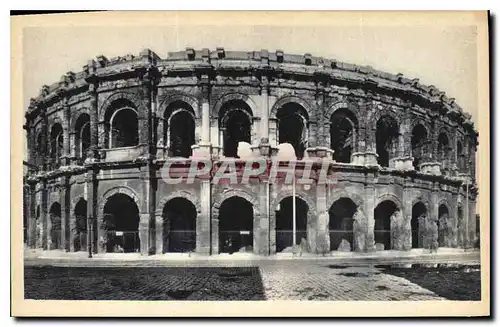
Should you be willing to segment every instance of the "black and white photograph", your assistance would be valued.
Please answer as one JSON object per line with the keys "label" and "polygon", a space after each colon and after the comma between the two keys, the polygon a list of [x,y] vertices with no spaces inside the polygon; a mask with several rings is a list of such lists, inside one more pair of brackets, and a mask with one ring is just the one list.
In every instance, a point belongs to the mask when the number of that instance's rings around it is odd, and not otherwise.
{"label": "black and white photograph", "polygon": [[[59,316],[136,314],[135,300],[152,309],[150,315],[176,315],[166,308],[181,308],[184,315],[220,315],[202,304],[233,306],[244,300],[247,312],[236,306],[234,315],[334,316],[339,315],[489,315],[490,258],[488,12],[321,12],[114,12],[11,16],[13,33],[20,33],[15,47],[20,56],[13,65],[19,69],[14,83],[21,89],[12,110],[19,166],[12,185],[18,188],[19,209],[12,209],[13,279],[13,314]],[[123,309],[106,305],[122,303]]]}

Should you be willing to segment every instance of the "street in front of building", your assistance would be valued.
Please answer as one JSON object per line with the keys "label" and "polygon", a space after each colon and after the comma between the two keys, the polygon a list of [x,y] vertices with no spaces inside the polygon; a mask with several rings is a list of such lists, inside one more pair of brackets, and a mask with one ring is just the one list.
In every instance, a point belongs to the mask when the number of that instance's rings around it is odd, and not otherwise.
{"label": "street in front of building", "polygon": [[215,300],[318,300],[341,301],[388,301],[466,300],[479,301],[481,292],[481,277],[478,259],[463,260],[441,264],[442,260],[430,259],[413,260],[416,264],[406,260],[372,261],[368,259],[355,261],[326,258],[304,259],[294,260],[223,260],[180,262],[176,264],[158,261],[116,261],[114,267],[109,260],[97,261],[93,264],[83,263],[73,259],[65,261],[37,260],[25,261],[25,299],[89,300]]}

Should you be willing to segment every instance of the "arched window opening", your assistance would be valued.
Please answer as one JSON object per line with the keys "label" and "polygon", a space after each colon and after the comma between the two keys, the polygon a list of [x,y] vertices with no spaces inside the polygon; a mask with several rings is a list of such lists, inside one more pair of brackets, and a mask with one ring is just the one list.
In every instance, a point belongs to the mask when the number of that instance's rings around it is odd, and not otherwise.
{"label": "arched window opening", "polygon": [[412,229],[412,248],[420,248],[424,247],[425,243],[426,231],[426,227],[429,222],[427,216],[427,209],[425,205],[421,202],[417,202],[412,208],[411,231]]}
{"label": "arched window opening", "polygon": [[253,252],[253,223],[254,215],[252,203],[238,196],[234,196],[222,202],[219,211],[219,252],[222,253],[245,252]]}
{"label": "arched window opening", "polygon": [[116,252],[120,253],[125,252],[140,252],[140,241],[138,233],[139,219],[139,213],[138,208],[134,200],[130,196],[120,193],[118,193],[113,195],[107,200],[104,208],[103,227],[105,229],[106,239],[106,252]]}
{"label": "arched window opening", "polygon": [[378,163],[384,167],[388,167],[390,159],[392,159],[397,156],[397,151],[399,132],[399,128],[397,122],[393,117],[389,116],[383,116],[377,121],[376,128],[376,149],[378,156]]}
{"label": "arched window opening", "polygon": [[[293,197],[286,197],[281,201],[276,209],[276,252],[281,252],[288,248],[288,251],[293,244]],[[306,202],[302,199],[298,197],[295,197],[296,203],[296,244],[299,245],[302,239],[307,239],[307,220],[309,208]]]}
{"label": "arched window opening", "polygon": [[163,210],[163,252],[191,252],[195,250],[196,246],[196,222],[197,212],[195,206],[188,200],[184,198],[175,198],[169,201],[168,201]]}
{"label": "arched window opening", "polygon": [[465,167],[465,158],[463,144],[461,141],[458,141],[457,144],[457,165],[460,172],[464,171]]}
{"label": "arched window opening", "polygon": [[124,99],[114,101],[108,109],[105,116],[105,126],[106,143],[109,148],[115,148],[135,146],[138,145],[139,139],[138,135],[139,128],[137,111],[133,103],[125,99]]}
{"label": "arched window opening", "polygon": [[279,143],[288,143],[292,145],[295,151],[296,157],[300,159],[304,157],[304,152],[308,143],[308,120],[309,118],[305,109],[300,105],[296,103],[288,103],[278,109],[277,113],[278,125]]}
{"label": "arched window opening", "polygon": [[177,101],[167,106],[169,107],[165,110],[163,136],[169,151],[169,156],[174,157],[178,157],[189,158],[192,154],[192,147],[195,143],[195,116],[193,108],[185,102]]}
{"label": "arched window opening", "polygon": [[87,156],[87,152],[90,146],[90,116],[87,114],[81,114],[78,118],[75,127],[75,155],[83,160],[85,160]]}
{"label": "arched window opening", "polygon": [[357,207],[351,199],[347,198],[342,198],[333,203],[329,210],[329,227],[330,247],[330,251],[337,250],[343,240],[348,241],[352,251],[354,249],[353,220],[355,212],[356,214]]}
{"label": "arched window opening", "polygon": [[445,170],[449,168],[450,150],[450,143],[448,137],[445,133],[440,133],[438,137],[438,158],[437,158],[442,164],[443,169],[445,169]]}
{"label": "arched window opening", "polygon": [[426,129],[423,125],[419,124],[413,128],[412,132],[411,145],[412,149],[413,165],[415,170],[420,170],[420,164],[424,162],[425,158],[427,158],[428,154],[428,134]]}
{"label": "arched window opening", "polygon": [[383,245],[384,250],[389,250],[392,248],[391,239],[391,217],[398,209],[397,205],[393,201],[389,200],[386,200],[377,205],[374,211],[375,222],[374,231],[375,243]]}
{"label": "arched window opening", "polygon": [[355,116],[347,109],[340,109],[333,113],[330,120],[330,138],[331,148],[334,152],[332,158],[338,162],[347,163],[351,162],[351,157],[356,141],[357,121]]}
{"label": "arched window opening", "polygon": [[63,155],[63,130],[61,124],[57,123],[52,126],[50,134],[50,139],[51,159],[53,159],[54,160],[56,165],[60,163],[61,156]]}
{"label": "arched window opening", "polygon": [[74,243],[74,247],[75,251],[86,251],[87,247],[87,201],[81,198],[77,203],[74,209],[75,221],[74,231],[71,231],[75,234]]}
{"label": "arched window opening", "polygon": [[45,152],[45,147],[43,143],[43,139],[42,132],[37,133],[36,142],[36,148],[34,152],[35,152],[34,164],[39,167],[43,165],[44,159],[46,155],[45,156],[44,150]]}
{"label": "arched window opening", "polygon": [[221,108],[219,115],[220,119],[219,124],[220,131],[222,132],[223,154],[226,157],[238,157],[238,146],[239,142],[251,143],[251,129],[253,117],[252,112],[248,105],[242,101],[232,101]]}

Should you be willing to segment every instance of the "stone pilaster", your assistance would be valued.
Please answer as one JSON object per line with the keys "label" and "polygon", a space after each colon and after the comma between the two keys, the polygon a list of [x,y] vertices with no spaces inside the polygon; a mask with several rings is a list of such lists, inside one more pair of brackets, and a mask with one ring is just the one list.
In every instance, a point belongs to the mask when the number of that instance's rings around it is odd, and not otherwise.
{"label": "stone pilaster", "polygon": [[314,253],[318,253],[322,254],[330,252],[329,220],[329,215],[327,205],[327,184],[317,184],[316,189],[316,195],[317,217],[316,229],[317,233],[316,238],[316,249],[311,249]]}
{"label": "stone pilaster", "polygon": [[97,170],[90,166],[86,174],[87,209],[87,250],[89,253],[104,253],[106,249],[106,245],[104,242],[106,236],[103,224],[102,212],[97,212],[98,201],[97,200]]}
{"label": "stone pilaster", "polygon": [[76,217],[74,213],[74,208],[70,208],[69,221],[69,252],[75,252],[75,240],[77,236],[76,231]]}
{"label": "stone pilaster", "polygon": [[67,97],[65,96],[62,101],[63,103],[63,107],[64,119],[62,123],[63,131],[63,150],[61,160],[61,165],[66,166],[70,164],[71,151],[70,146],[70,108]]}
{"label": "stone pilaster", "polygon": [[439,185],[436,183],[433,188],[431,195],[430,211],[429,213],[430,225],[431,227],[429,233],[430,233],[429,238],[432,243],[428,245],[432,248],[438,248],[439,230],[438,226],[439,212]]}
{"label": "stone pilaster", "polygon": [[70,225],[70,195],[69,176],[64,176],[60,178],[60,192],[61,218],[61,249],[65,251],[69,251],[70,245],[70,235],[71,231],[69,227]]}
{"label": "stone pilaster", "polygon": [[201,140],[199,144],[193,146],[193,155],[204,157],[211,157],[210,128],[210,81],[208,75],[202,75],[200,80],[201,94],[201,104],[202,113],[201,136]]}
{"label": "stone pilaster", "polygon": [[[99,128],[98,113],[98,79],[95,74],[96,64],[94,60],[90,60],[87,66],[88,74],[85,81],[88,83],[89,102],[90,124],[90,146],[88,150],[87,158],[91,161],[95,161],[99,159],[99,145],[104,146],[106,145],[100,143],[100,139],[104,139],[104,128]],[[103,135],[99,138],[99,129]]]}
{"label": "stone pilaster", "polygon": [[161,212],[157,212],[156,216],[155,217],[155,253],[158,254],[162,254],[163,252],[163,218],[161,214]]}
{"label": "stone pilaster", "polygon": [[28,223],[28,246],[31,248],[35,248],[36,246],[37,229],[36,210],[36,187],[34,183],[30,183],[29,186],[29,190]]}
{"label": "stone pilaster", "polygon": [[[215,238],[213,232],[211,229],[212,222],[211,217],[211,185],[209,179],[200,179],[200,210],[197,214],[196,221],[196,253],[207,255],[212,254],[218,254],[218,221],[217,219]],[[212,231],[212,237],[210,236]],[[212,244],[210,243],[212,238]]]}
{"label": "stone pilaster", "polygon": [[401,234],[398,236],[401,238],[399,243],[401,244],[399,250],[409,251],[412,247],[412,231],[411,227],[412,213],[412,191],[409,179],[405,179],[404,184],[402,203],[403,207],[401,208],[402,216],[402,225]]}
{"label": "stone pilaster", "polygon": [[260,133],[261,138],[260,142],[262,144],[269,144],[269,81],[267,77],[263,76],[261,80],[261,110]]}
{"label": "stone pilaster", "polygon": [[254,229],[253,250],[255,254],[264,255],[269,255],[270,251],[269,246],[269,207],[268,198],[269,184],[268,180],[260,180],[259,185],[259,209],[260,215],[258,216],[254,215]]}
{"label": "stone pilaster", "polygon": [[[376,195],[375,188],[374,184],[367,180],[365,186],[365,206],[364,211],[366,216],[367,226],[367,233],[365,239],[365,252],[373,252],[375,249],[375,233],[374,235],[375,222],[374,211],[376,203]],[[373,179],[373,176],[367,176],[367,179]]]}

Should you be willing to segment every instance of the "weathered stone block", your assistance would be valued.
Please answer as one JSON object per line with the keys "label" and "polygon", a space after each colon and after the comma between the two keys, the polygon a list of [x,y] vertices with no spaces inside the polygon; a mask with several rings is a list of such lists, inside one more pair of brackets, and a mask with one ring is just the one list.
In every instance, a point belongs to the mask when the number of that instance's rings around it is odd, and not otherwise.
{"label": "weathered stone block", "polygon": [[347,240],[343,239],[342,240],[337,250],[337,251],[342,252],[351,252],[351,246],[349,242]]}

